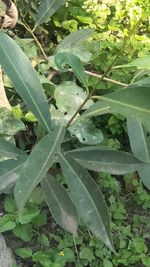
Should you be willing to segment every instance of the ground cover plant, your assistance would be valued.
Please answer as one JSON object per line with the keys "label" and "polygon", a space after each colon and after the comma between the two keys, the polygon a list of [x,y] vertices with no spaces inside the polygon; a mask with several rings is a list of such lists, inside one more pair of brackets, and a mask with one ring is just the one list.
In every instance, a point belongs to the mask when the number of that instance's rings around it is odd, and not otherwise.
{"label": "ground cover plant", "polygon": [[[3,76],[7,97],[4,90],[2,78],[1,83],[2,100],[0,107],[0,118],[1,122],[0,131],[0,152],[1,156],[0,169],[0,190],[4,197],[4,214],[0,220],[0,232],[11,231],[12,240],[16,236],[23,241],[15,251],[16,255],[32,266],[103,266],[107,267],[124,265],[137,266],[149,266],[148,237],[149,225],[145,225],[145,219],[149,216],[148,211],[150,203],[148,190],[150,186],[149,177],[150,161],[149,134],[150,126],[149,115],[150,111],[149,96],[149,37],[147,33],[149,28],[149,10],[150,4],[145,5],[144,1],[119,1],[116,6],[116,1],[56,1],[47,0],[42,2],[36,1],[16,1],[19,14],[18,26],[13,30],[4,28],[14,27],[17,12],[10,16],[11,1],[2,1],[1,12],[0,51],[0,65],[4,72]],[[48,208],[55,221],[54,226],[47,231],[50,218],[48,214]],[[10,24],[6,23],[7,16],[12,19]],[[36,239],[38,246],[32,244]],[[129,202],[131,209],[127,208]],[[65,231],[61,230],[58,226],[62,227]]]}

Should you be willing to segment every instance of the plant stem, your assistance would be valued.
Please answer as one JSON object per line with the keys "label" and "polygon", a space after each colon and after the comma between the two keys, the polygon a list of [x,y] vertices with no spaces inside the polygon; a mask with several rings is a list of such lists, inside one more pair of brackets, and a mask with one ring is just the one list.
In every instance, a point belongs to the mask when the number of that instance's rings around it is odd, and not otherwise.
{"label": "plant stem", "polygon": [[86,74],[90,76],[95,77],[99,79],[102,79],[104,81],[119,85],[125,87],[129,85],[124,83],[123,83],[119,81],[104,77],[103,76],[102,74],[99,74],[88,71],[85,71]]}
{"label": "plant stem", "polygon": [[41,51],[43,55],[45,60],[49,59],[48,58],[45,52],[44,51],[44,50],[41,44],[38,40],[34,33],[33,34],[33,30],[31,30],[31,29],[27,24],[23,24],[26,30],[32,35],[34,39]]}
{"label": "plant stem", "polygon": [[68,128],[74,119],[80,111],[82,108],[86,103],[92,96],[92,92],[93,93],[95,89],[93,89],[89,95],[88,93],[88,95],[83,102],[79,107],[72,117],[71,118],[67,124],[66,128],[67,127]]}

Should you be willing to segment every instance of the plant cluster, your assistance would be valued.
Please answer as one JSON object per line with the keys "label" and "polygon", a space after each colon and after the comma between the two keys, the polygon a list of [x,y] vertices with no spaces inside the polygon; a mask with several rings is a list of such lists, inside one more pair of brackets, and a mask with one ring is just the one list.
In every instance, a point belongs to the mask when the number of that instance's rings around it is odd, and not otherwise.
{"label": "plant cluster", "polygon": [[[132,265],[140,261],[147,267],[149,263],[148,248],[143,236],[137,234],[139,224],[144,222],[143,216],[133,216],[134,226],[131,230],[131,223],[127,226],[127,214],[126,201],[133,201],[145,211],[150,207],[148,190],[150,186],[149,178],[150,164],[150,143],[149,139],[150,123],[149,119],[150,109],[149,100],[150,96],[149,87],[150,83],[149,42],[149,38],[146,34],[149,28],[149,0],[146,7],[142,0],[120,1],[85,1],[43,0],[42,2],[36,1],[18,1],[17,6],[20,16],[17,27],[14,31],[1,29],[0,34],[0,64],[4,72],[4,85],[1,78],[0,89],[4,98],[0,104],[0,192],[7,194],[4,204],[6,214],[0,219],[0,232],[12,230],[13,234],[25,242],[29,242],[40,227],[47,224],[47,213],[44,206],[40,206],[44,199],[56,223],[74,236],[66,235],[65,240],[70,239],[71,245],[61,246],[61,238],[54,233],[51,237],[57,244],[58,249],[51,247],[47,235],[41,233],[36,236],[38,243],[47,248],[46,252],[26,247],[16,249],[16,254],[24,258],[30,258],[38,266],[46,267],[50,266],[61,267],[78,259],[75,266],[101,266],[107,267],[131,264]],[[85,226],[90,236],[83,241],[83,237],[76,235],[83,227],[86,234]],[[123,182],[130,195],[119,199]],[[9,15],[9,9],[2,6],[2,14]],[[122,182],[122,185],[115,179],[117,175]],[[112,253],[119,251],[112,259]],[[7,88],[7,98],[3,87]],[[36,201],[30,201],[34,195]],[[10,194],[14,193],[14,199]]]}

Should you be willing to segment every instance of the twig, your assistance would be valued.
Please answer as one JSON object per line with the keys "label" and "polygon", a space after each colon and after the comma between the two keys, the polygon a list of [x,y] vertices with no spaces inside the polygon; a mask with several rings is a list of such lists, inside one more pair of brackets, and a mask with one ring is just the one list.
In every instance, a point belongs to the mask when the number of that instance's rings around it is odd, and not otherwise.
{"label": "twig", "polygon": [[104,81],[116,84],[124,87],[128,86],[128,84],[123,83],[119,81],[104,77],[103,76],[103,75],[95,73],[88,71],[86,71],[84,72],[90,76],[95,77],[99,79],[102,79]]}
{"label": "twig", "polygon": [[44,51],[44,50],[41,44],[38,40],[37,38],[29,26],[29,25],[23,23],[23,25],[28,32],[32,35],[35,41],[39,47],[46,61],[48,58],[45,52]]}

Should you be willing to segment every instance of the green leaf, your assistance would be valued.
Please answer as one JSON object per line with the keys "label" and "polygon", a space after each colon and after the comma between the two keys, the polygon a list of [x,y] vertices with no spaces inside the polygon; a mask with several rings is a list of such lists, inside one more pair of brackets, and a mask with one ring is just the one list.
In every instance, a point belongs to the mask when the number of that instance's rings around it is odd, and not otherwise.
{"label": "green leaf", "polygon": [[27,224],[23,225],[19,225],[17,226],[12,230],[13,234],[25,242],[27,242],[31,241],[33,234],[32,230],[32,226],[30,224]]}
{"label": "green leaf", "polygon": [[11,214],[7,214],[2,217],[0,217],[0,233],[1,233],[14,229],[16,226],[15,219],[14,221],[14,216]]}
{"label": "green leaf", "polygon": [[10,141],[5,141],[4,139],[0,138],[0,154],[5,157],[15,159],[19,157],[25,157],[26,155],[27,154],[23,151],[14,146],[11,142],[10,144]]}
{"label": "green leaf", "polygon": [[69,52],[62,52],[58,53],[57,53],[55,57],[55,61],[57,68],[63,71],[67,70],[69,68],[65,65],[69,65],[73,70],[75,74],[80,81],[85,87],[88,91],[88,88],[87,77],[84,71],[84,68],[82,63],[78,57],[73,54]]}
{"label": "green leaf", "polygon": [[26,224],[30,222],[36,217],[40,214],[40,209],[36,206],[32,206],[34,207],[30,207],[24,208],[22,214],[19,214],[19,215],[18,219],[20,224]]}
{"label": "green leaf", "polygon": [[139,176],[144,185],[149,189],[150,189],[150,164],[143,164],[143,165],[138,171]]}
{"label": "green leaf", "polygon": [[150,189],[150,181],[149,176],[150,170],[150,139],[148,130],[144,127],[142,125],[140,121],[136,119],[136,120],[131,118],[127,120],[128,133],[130,141],[130,145],[133,153],[139,160],[149,163],[149,164],[143,164],[138,171],[140,177],[145,186],[149,189]]}
{"label": "green leaf", "polygon": [[[64,113],[67,112],[67,114],[74,114],[79,107],[80,107],[83,102],[87,97],[87,92],[86,92],[74,82],[70,81],[66,81],[59,85],[56,85],[55,88],[54,97],[56,101],[57,108],[62,112]],[[90,107],[93,103],[93,102],[94,101],[90,100],[84,105],[83,109],[86,109]],[[52,111],[51,112],[52,114]]]}
{"label": "green leaf", "polygon": [[31,249],[27,247],[23,247],[25,248],[21,248],[15,249],[15,254],[23,259],[26,259],[32,257],[32,249]]}
{"label": "green leaf", "polygon": [[12,187],[18,178],[20,174],[20,172],[24,164],[27,157],[23,158],[20,158],[16,160],[11,159],[0,162],[0,192],[3,193],[7,192],[8,189]]}
{"label": "green leaf", "polygon": [[93,121],[88,118],[83,118],[78,120],[69,127],[68,129],[72,137],[77,137],[80,142],[84,144],[95,145],[101,143],[103,140],[104,139],[102,131],[94,126]]}
{"label": "green leaf", "polygon": [[24,168],[23,168],[19,178],[17,181],[14,192],[15,197],[17,205],[20,211],[22,210],[26,203],[30,195],[34,189],[41,181],[46,174],[53,163],[55,158],[56,153],[59,151],[61,143],[65,133],[65,128],[59,126],[45,137],[41,140],[39,142],[32,151],[24,165]]}
{"label": "green leaf", "polygon": [[32,220],[32,225],[38,226],[39,227],[43,226],[47,224],[47,213],[44,211],[40,213],[37,217]]}
{"label": "green leaf", "polygon": [[36,204],[37,205],[42,204],[44,199],[43,192],[40,186],[39,186],[35,188],[31,194],[28,200],[28,203],[32,204]]}
{"label": "green leaf", "polygon": [[142,124],[138,119],[128,118],[127,123],[129,139],[130,139],[130,144],[132,151],[135,156],[135,157],[144,162],[150,163],[150,139],[148,131]]}
{"label": "green leaf", "polygon": [[79,257],[80,255],[80,259],[88,260],[89,262],[93,262],[91,261],[95,260],[95,256],[93,252],[92,248],[85,247],[81,248],[80,253]]}
{"label": "green leaf", "polygon": [[7,74],[11,80],[15,88],[33,114],[37,117],[43,127],[48,131],[50,131],[50,127],[51,123],[50,118],[50,114],[47,100],[37,74],[27,57],[15,42],[15,41],[8,36],[4,32],[0,31],[0,64]]}
{"label": "green leaf", "polygon": [[10,213],[14,213],[17,209],[17,207],[14,199],[12,195],[8,195],[5,197],[4,204],[4,208],[6,212]]}
{"label": "green leaf", "polygon": [[113,265],[111,261],[107,259],[103,259],[103,267],[113,267]]}
{"label": "green leaf", "polygon": [[0,107],[0,135],[2,135],[11,136],[15,134],[19,131],[21,130],[25,130],[25,127],[22,121],[11,111],[6,108],[2,107],[1,109]]}
{"label": "green leaf", "polygon": [[78,225],[77,220],[77,214],[76,209],[66,190],[61,186],[53,176],[49,175],[47,175],[47,176],[42,182],[42,186],[45,198],[45,200],[57,224],[59,225],[66,230],[75,235],[77,234],[77,229]]}
{"label": "green leaf", "polygon": [[146,127],[150,130],[150,122],[149,118],[150,114],[150,101],[149,103],[150,95],[150,91],[148,86],[143,86],[141,87],[136,85],[132,85],[113,93],[102,96],[100,96],[101,99],[105,101],[106,105],[110,106],[111,108],[111,113],[119,113],[127,117],[132,118],[136,118],[140,120],[144,125]]}
{"label": "green leaf", "polygon": [[42,2],[40,6],[38,11],[34,29],[38,26],[45,22],[48,19],[61,7],[61,4],[62,6],[65,2],[65,0],[42,0]]}
{"label": "green leaf", "polygon": [[80,216],[83,221],[98,238],[102,240],[103,243],[107,246],[114,252],[114,248],[110,232],[110,220],[107,206],[104,199],[99,187],[95,182],[90,175],[79,163],[68,156],[63,156],[65,155],[60,154],[60,162],[63,172],[65,178],[70,191],[71,197],[78,211]]}
{"label": "green leaf", "polygon": [[91,29],[81,29],[77,31],[70,34],[61,41],[57,48],[57,51],[71,50],[72,48],[77,47],[78,47],[80,43],[87,39],[93,32],[93,30]]}
{"label": "green leaf", "polygon": [[92,117],[102,115],[110,112],[110,110],[111,110],[109,105],[103,101],[98,101],[95,103],[90,107],[81,115],[81,119],[85,117]]}
{"label": "green leaf", "polygon": [[143,58],[139,58],[135,60],[133,60],[133,61],[129,63],[124,65],[116,66],[113,68],[117,68],[132,67],[137,67],[139,69],[150,69],[150,55],[147,56]]}
{"label": "green leaf", "polygon": [[105,147],[100,148],[96,147],[85,147],[87,148],[83,148],[70,151],[66,152],[66,154],[70,156],[76,160],[84,167],[90,170],[92,170],[98,172],[105,172],[107,173],[119,175],[127,173],[131,173],[137,170],[142,166],[142,163],[131,154],[124,152],[119,151]]}

